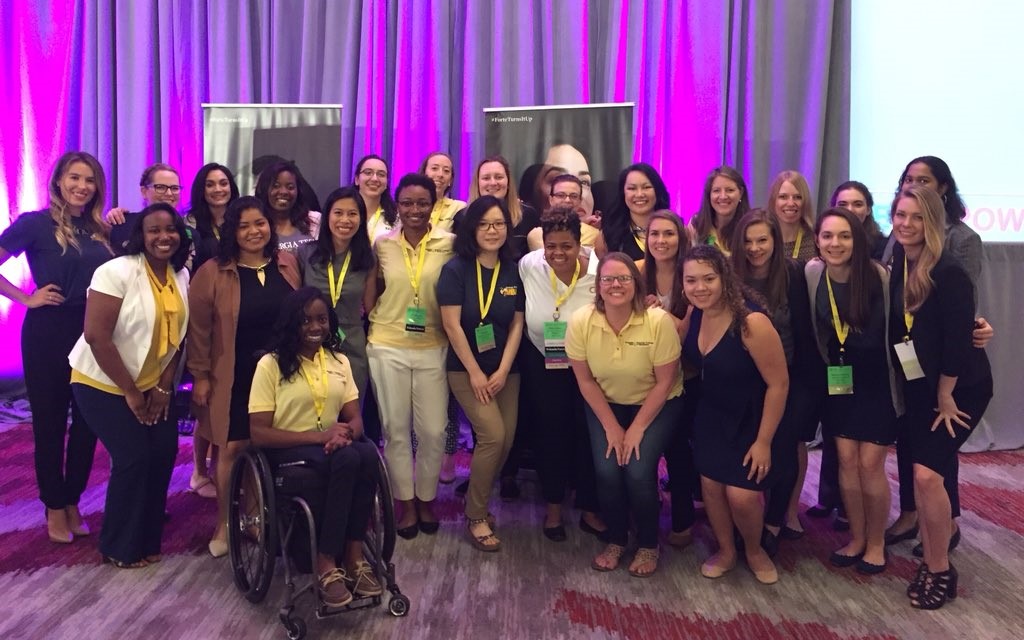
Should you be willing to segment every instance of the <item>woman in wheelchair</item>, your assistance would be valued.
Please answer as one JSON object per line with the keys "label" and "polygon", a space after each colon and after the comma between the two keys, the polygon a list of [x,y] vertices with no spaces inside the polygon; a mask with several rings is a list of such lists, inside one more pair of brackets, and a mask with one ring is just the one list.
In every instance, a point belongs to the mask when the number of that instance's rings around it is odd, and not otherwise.
{"label": "woman in wheelchair", "polygon": [[356,596],[368,597],[382,594],[382,588],[362,550],[378,479],[378,457],[374,445],[364,438],[357,391],[348,359],[340,352],[337,317],[320,290],[307,286],[289,294],[283,303],[267,353],[258,361],[249,402],[251,436],[253,443],[263,449],[273,467],[302,460],[327,478],[326,490],[310,505],[318,523],[318,554],[315,561],[323,602],[329,607],[344,607]]}

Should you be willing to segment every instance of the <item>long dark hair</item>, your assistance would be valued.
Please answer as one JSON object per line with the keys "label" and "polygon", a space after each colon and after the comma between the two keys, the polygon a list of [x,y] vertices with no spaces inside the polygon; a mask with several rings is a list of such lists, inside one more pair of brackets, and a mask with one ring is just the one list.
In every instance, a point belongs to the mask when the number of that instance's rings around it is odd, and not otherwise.
{"label": "long dark hair", "polygon": [[630,226],[630,213],[625,201],[625,186],[628,175],[632,172],[639,172],[643,174],[650,180],[655,192],[655,203],[652,211],[670,208],[670,198],[666,187],[662,179],[654,167],[646,163],[636,163],[627,167],[620,172],[618,180],[618,188],[609,213],[602,218],[602,231],[609,251],[621,251],[626,241],[633,235]]}
{"label": "long dark hair", "polygon": [[274,210],[270,205],[269,196],[271,186],[282,172],[291,172],[295,178],[297,190],[295,203],[288,214],[290,222],[303,234],[309,234],[309,213],[320,208],[315,193],[312,188],[302,175],[296,164],[291,161],[282,161],[269,166],[260,173],[255,189],[255,195],[263,204],[267,213]]}
{"label": "long dark hair", "polygon": [[815,224],[814,233],[817,238],[824,220],[830,217],[839,217],[847,221],[851,230],[853,245],[850,261],[850,276],[849,281],[850,289],[849,306],[845,309],[839,308],[840,319],[856,331],[861,332],[867,327],[870,319],[872,298],[881,291],[881,279],[871,257],[871,249],[865,229],[856,215],[843,208],[830,208],[819,215]]}
{"label": "long dark hair", "polygon": [[868,209],[868,213],[862,223],[871,243],[884,236],[877,222],[874,218],[873,213],[874,199],[868,187],[859,181],[851,180],[841,184],[834,190],[829,202],[830,207],[837,207],[838,196],[841,191],[851,189],[858,191],[864,197],[865,203]]}
{"label": "long dark hair", "polygon": [[217,260],[219,264],[225,265],[238,260],[239,254],[239,246],[237,240],[237,234],[242,213],[250,209],[256,209],[269,223],[269,230],[270,238],[264,249],[264,256],[270,258],[276,255],[278,247],[278,238],[273,220],[260,200],[254,196],[242,196],[231,203],[226,210],[219,240]]}
{"label": "long dark hair", "polygon": [[741,174],[731,167],[723,165],[712,170],[705,182],[700,208],[690,222],[696,233],[696,239],[698,243],[706,242],[712,231],[716,230],[715,224],[716,214],[711,201],[711,193],[714,180],[718,177],[723,177],[735,183],[741,193],[735,212],[730,221],[721,229],[717,229],[718,240],[730,251],[738,251],[737,247],[731,244],[738,220],[750,210],[749,193],[746,184]]}
{"label": "long dark hair", "polygon": [[476,199],[467,207],[464,217],[457,230],[453,246],[454,252],[465,260],[474,260],[479,253],[480,249],[476,236],[479,224],[483,217],[490,209],[495,207],[499,208],[506,226],[506,238],[498,252],[499,262],[514,262],[514,251],[509,241],[512,234],[512,223],[510,213],[502,200],[486,194]]}
{"label": "long dark hair", "polygon": [[922,156],[913,159],[906,166],[901,176],[896,191],[897,196],[904,187],[904,182],[910,167],[914,164],[922,163],[928,166],[937,183],[936,191],[938,194],[940,186],[946,186],[946,192],[940,196],[944,206],[947,224],[955,224],[962,220],[966,217],[966,207],[961,197],[955,180],[947,163],[943,160],[935,156]]}
{"label": "long dark hair", "polygon": [[[682,292],[681,282],[683,258],[690,246],[689,237],[679,216],[670,210],[659,210],[651,213],[648,222],[648,234],[651,224],[656,220],[665,220],[672,223],[677,233],[678,245],[673,274],[673,278],[670,293],[670,303],[667,311],[680,318],[685,315],[689,304]],[[656,262],[650,251],[649,243],[645,242],[643,275],[647,292],[657,295],[657,269]]]}
{"label": "long dark hair", "polygon": [[[353,179],[355,182],[363,168],[363,166],[369,159],[378,160],[384,164],[388,173],[380,199],[380,205],[383,217],[389,227],[394,227],[397,221],[397,205],[389,190],[391,182],[391,169],[389,164],[385,159],[378,155],[374,154],[368,154],[360,159],[355,168]],[[432,188],[436,197],[436,185]]]}
{"label": "long dark hair", "polygon": [[733,271],[731,263],[717,247],[703,244],[698,244],[689,249],[683,259],[683,264],[694,261],[708,264],[719,275],[722,285],[722,291],[721,298],[725,305],[733,314],[733,319],[728,331],[734,332],[738,329],[746,330],[746,318],[751,312],[747,305],[747,300],[751,297],[746,286],[739,279]]}
{"label": "long dark hair", "polygon": [[305,319],[305,308],[316,299],[322,301],[326,307],[329,321],[329,331],[323,345],[325,352],[331,354],[336,360],[341,350],[341,342],[337,335],[339,325],[337,316],[325,294],[315,287],[307,286],[291,292],[283,300],[268,343],[266,352],[274,354],[277,358],[282,381],[287,381],[293,378],[300,368],[300,331]]}
{"label": "long dark hair", "polygon": [[165,203],[155,203],[148,206],[140,212],[137,220],[130,230],[130,234],[125,246],[125,255],[137,255],[145,252],[144,231],[145,217],[155,213],[166,213],[171,216],[175,229],[179,236],[179,247],[171,257],[169,261],[175,273],[183,269],[189,257],[192,242],[189,236],[183,219],[172,206]]}
{"label": "long dark hair", "polygon": [[374,260],[367,229],[368,217],[366,207],[357,187],[353,186],[349,186],[336,189],[329,194],[325,200],[316,248],[312,256],[312,261],[325,266],[333,262],[335,257],[333,240],[330,228],[330,212],[336,202],[345,199],[352,199],[356,204],[358,210],[360,223],[356,233],[350,241],[349,252],[352,257],[350,267],[354,271],[363,271],[372,268]]}
{"label": "long dark hair", "polygon": [[773,313],[785,305],[788,299],[789,273],[787,266],[788,259],[785,255],[781,230],[775,217],[769,214],[766,210],[758,208],[749,211],[737,221],[731,238],[732,254],[731,260],[735,274],[745,285],[750,286],[753,279],[751,268],[745,251],[746,231],[755,224],[763,224],[767,226],[773,242],[773,251],[770,257],[766,290],[768,310]]}
{"label": "long dark hair", "polygon": [[233,174],[228,167],[218,163],[208,163],[201,168],[193,180],[190,192],[190,207],[186,214],[192,216],[200,233],[206,237],[215,237],[214,231],[213,216],[205,196],[205,183],[210,173],[216,170],[224,173],[229,183],[230,194],[228,205],[240,196],[240,192]]}

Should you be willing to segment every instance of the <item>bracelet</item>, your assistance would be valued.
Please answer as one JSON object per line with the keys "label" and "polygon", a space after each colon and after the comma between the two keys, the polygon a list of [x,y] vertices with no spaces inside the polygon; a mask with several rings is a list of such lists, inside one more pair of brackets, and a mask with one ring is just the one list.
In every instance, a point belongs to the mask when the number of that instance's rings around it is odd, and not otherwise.
{"label": "bracelet", "polygon": [[162,388],[158,385],[154,385],[153,389],[166,396],[170,396],[171,395],[171,391]]}

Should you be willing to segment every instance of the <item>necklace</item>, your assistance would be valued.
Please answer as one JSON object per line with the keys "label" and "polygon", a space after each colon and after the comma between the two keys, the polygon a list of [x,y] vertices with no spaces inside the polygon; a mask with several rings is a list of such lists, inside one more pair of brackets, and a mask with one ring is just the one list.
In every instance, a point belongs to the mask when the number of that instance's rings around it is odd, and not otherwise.
{"label": "necklace", "polygon": [[264,286],[266,278],[265,269],[272,261],[268,258],[262,265],[254,266],[245,264],[241,262],[237,262],[237,266],[256,271],[257,277],[261,286]]}

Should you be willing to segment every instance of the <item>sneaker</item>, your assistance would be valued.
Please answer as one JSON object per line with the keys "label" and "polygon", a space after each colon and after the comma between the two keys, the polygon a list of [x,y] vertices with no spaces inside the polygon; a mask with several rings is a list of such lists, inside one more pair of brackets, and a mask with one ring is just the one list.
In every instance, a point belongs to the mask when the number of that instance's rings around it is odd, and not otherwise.
{"label": "sneaker", "polygon": [[356,563],[355,566],[347,578],[346,583],[353,594],[362,597],[368,597],[377,596],[383,593],[383,589],[376,576],[370,564],[364,560]]}
{"label": "sneaker", "polygon": [[327,607],[336,608],[343,607],[349,604],[353,599],[352,594],[346,586],[346,581],[347,577],[344,571],[338,568],[335,568],[319,576],[319,583],[321,598],[323,602]]}

